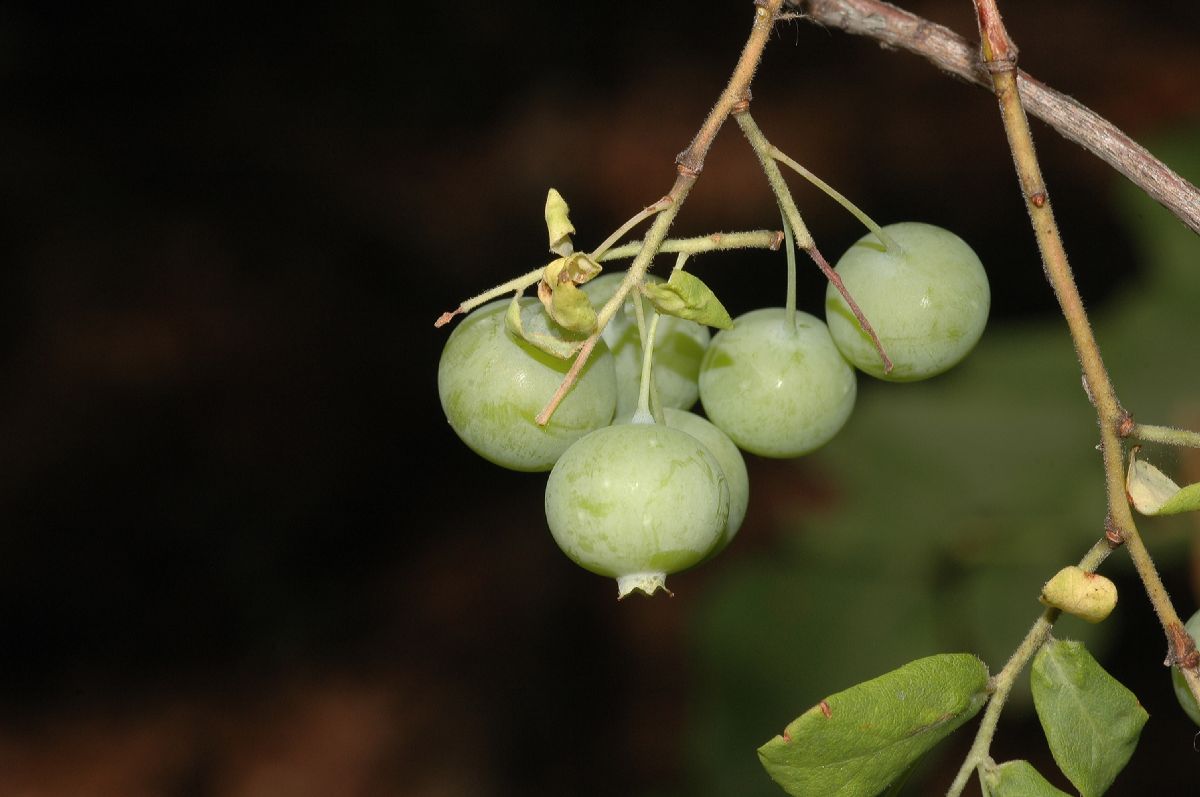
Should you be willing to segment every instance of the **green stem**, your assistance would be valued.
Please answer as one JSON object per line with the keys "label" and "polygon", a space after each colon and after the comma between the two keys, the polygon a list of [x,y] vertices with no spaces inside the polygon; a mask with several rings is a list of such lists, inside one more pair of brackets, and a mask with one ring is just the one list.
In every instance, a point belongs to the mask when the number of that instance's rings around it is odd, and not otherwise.
{"label": "green stem", "polygon": [[664,197],[653,204],[644,208],[624,223],[599,245],[590,255],[592,260],[600,261],[608,250],[612,246],[634,227],[646,219],[665,209],[670,203],[670,197]]}
{"label": "green stem", "polygon": [[1135,424],[1128,435],[1144,442],[1150,442],[1182,447],[1193,447],[1200,448],[1200,433],[1172,427],[1141,424]]}
{"label": "green stem", "polygon": [[655,311],[647,324],[642,296],[639,294],[634,297],[635,312],[642,350],[642,367],[639,384],[639,395],[637,407],[633,416],[633,423],[653,423],[657,420],[651,410],[651,395],[653,386],[652,373],[653,350],[660,315]]}
{"label": "green stem", "polygon": [[786,244],[786,251],[787,273],[785,303],[785,322],[788,330],[795,331],[796,296],[797,290],[797,275],[794,236],[786,215],[783,215],[782,220]]}
{"label": "green stem", "polygon": [[[660,245],[659,253],[686,253],[692,255],[706,252],[739,249],[778,249],[782,240],[781,233],[777,231],[760,230],[735,233],[717,233],[710,235],[684,239],[667,239]],[[636,256],[643,247],[643,241],[634,241],[612,248],[595,258],[599,263]]]}
{"label": "green stem", "polygon": [[[947,792],[947,797],[956,797],[961,794],[970,778],[971,773],[988,759],[1000,714],[1018,678],[1028,663],[1048,637],[1062,611],[1048,607],[1036,621],[1000,672],[991,678],[989,684],[992,692],[971,748]],[[1093,573],[1115,548],[1108,539],[1101,539],[1091,547],[1079,563],[1079,568]]]}
{"label": "green stem", "polygon": [[774,148],[766,138],[749,113],[747,104],[743,103],[734,115],[747,140],[753,148],[785,219],[791,224],[793,232],[797,237],[797,245],[805,251],[842,296],[861,327],[868,335],[881,359],[885,372],[891,372],[893,365],[873,327],[843,283],[840,277],[822,256],[803,221],[786,183],[772,154]]}
{"label": "green stem", "polygon": [[831,186],[773,145],[770,149],[772,157],[788,166],[829,196],[854,216],[875,235],[889,252],[898,253],[902,251],[900,245],[878,224],[863,211]]}
{"label": "green stem", "polygon": [[457,315],[468,312],[492,299],[513,291],[522,291],[538,282],[542,277],[545,266],[510,280],[463,302],[454,310],[442,314],[435,323],[435,327],[442,327]]}

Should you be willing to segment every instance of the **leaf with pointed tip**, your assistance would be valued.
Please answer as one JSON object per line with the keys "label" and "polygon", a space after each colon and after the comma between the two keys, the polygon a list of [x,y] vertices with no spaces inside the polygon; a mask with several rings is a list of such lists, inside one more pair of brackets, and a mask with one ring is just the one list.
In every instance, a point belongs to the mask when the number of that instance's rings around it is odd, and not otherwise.
{"label": "leaf with pointed tip", "polygon": [[1054,787],[1028,762],[1023,760],[1014,760],[997,765],[993,762],[984,765],[982,769],[982,780],[985,787],[985,793],[992,797],[1071,797],[1068,794]]}
{"label": "leaf with pointed tip", "polygon": [[724,306],[705,283],[688,272],[675,270],[666,283],[645,283],[644,294],[660,313],[689,320],[719,329],[732,329],[733,322]]}
{"label": "leaf with pointed tip", "polygon": [[826,698],[790,723],[783,733],[758,748],[759,757],[768,774],[788,793],[797,797],[874,797],[906,773],[918,758],[974,715],[986,701],[988,674],[985,664],[972,654],[942,654],[923,658]]}
{"label": "leaf with pointed tip", "polygon": [[1158,468],[1142,460],[1136,460],[1131,458],[1131,462],[1127,472],[1126,489],[1131,502],[1137,511],[1146,515],[1170,515],[1200,509],[1200,483],[1181,488]]}
{"label": "leaf with pointed tip", "polygon": [[1081,642],[1051,639],[1046,642],[1034,657],[1031,673],[1031,685],[1035,708],[1056,763],[1083,797],[1097,797],[1107,790],[1133,753],[1148,714],[1129,690],[1117,681],[1098,664]]}

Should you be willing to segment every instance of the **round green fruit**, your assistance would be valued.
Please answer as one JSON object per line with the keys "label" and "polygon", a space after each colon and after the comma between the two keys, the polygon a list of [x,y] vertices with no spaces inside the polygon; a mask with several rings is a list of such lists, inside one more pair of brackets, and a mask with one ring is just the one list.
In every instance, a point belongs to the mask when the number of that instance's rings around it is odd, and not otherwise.
{"label": "round green fruit", "polygon": [[[710,559],[725,548],[739,531],[746,513],[749,497],[749,480],[747,468],[741,451],[732,439],[707,419],[691,411],[667,407],[662,411],[667,427],[683,430],[699,440],[716,459],[724,474],[729,495],[729,515],[719,543],[708,555]],[[630,414],[617,419],[614,423],[630,423],[633,418]]]}
{"label": "round green fruit", "polygon": [[[552,356],[509,332],[504,317],[511,300],[501,299],[482,306],[463,319],[447,339],[438,365],[438,388],[443,409],[451,427],[470,448],[489,461],[512,470],[533,472],[550,470],[562,452],[590,431],[609,425],[615,412],[617,388],[612,356],[603,342],[598,342],[580,376],[544,427],[534,420],[562,383],[573,361]],[[570,336],[547,319],[539,302],[530,298],[522,300],[522,323],[527,330]]]}
{"label": "round green fruit", "polygon": [[954,233],[938,226],[916,222],[900,222],[883,228],[899,247],[888,251],[873,232],[863,236],[840,257],[834,269],[878,336],[894,367],[885,373],[881,358],[839,291],[830,282],[826,297],[826,320],[835,343],[846,358],[859,369],[879,379],[896,382],[916,381],[941,374],[960,362],[978,342],[986,325],[990,308],[990,287],[982,263],[970,246]]}
{"label": "round green fruit", "polygon": [[[1178,701],[1184,710],[1194,723],[1200,726],[1200,709],[1183,676],[1177,667],[1172,667],[1171,674],[1174,691]],[[1200,611],[1196,611],[1185,624],[1185,629],[1194,640],[1200,642]]]}
{"label": "round green fruit", "polygon": [[591,572],[617,579],[619,598],[639,589],[648,595],[665,588],[666,576],[700,563],[721,541],[729,516],[729,492],[721,465],[701,442],[684,431],[656,423],[632,423],[609,426],[590,433],[568,448],[551,470],[545,490],[545,511],[551,534],[562,551],[572,560]]}
{"label": "round green fruit", "polygon": [[790,458],[813,452],[834,437],[849,418],[856,399],[857,383],[854,369],[844,360],[821,319],[796,310],[793,324],[789,324],[785,308],[764,308],[748,312],[734,320],[734,328],[722,330],[714,335],[702,361],[699,380],[700,398],[707,419],[728,435],[740,449],[765,457]]}
{"label": "round green fruit", "polygon": [[[689,409],[694,406],[698,398],[697,382],[700,362],[711,337],[708,327],[692,321],[671,316],[661,316],[656,331],[652,370],[652,377],[662,406]],[[613,355],[618,387],[617,416],[632,413],[638,402],[642,365],[642,350],[632,298],[628,297],[601,334]],[[624,271],[601,275],[580,286],[598,311],[613,295],[624,277]],[[663,278],[647,274],[647,282],[661,283]],[[648,301],[645,308],[652,311]]]}

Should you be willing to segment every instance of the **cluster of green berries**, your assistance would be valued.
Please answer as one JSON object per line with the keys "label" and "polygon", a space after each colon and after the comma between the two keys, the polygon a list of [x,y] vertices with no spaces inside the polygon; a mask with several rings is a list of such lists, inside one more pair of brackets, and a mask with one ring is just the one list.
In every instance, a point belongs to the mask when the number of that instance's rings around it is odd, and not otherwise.
{"label": "cluster of green berries", "polygon": [[[544,511],[553,538],[568,557],[589,571],[617,579],[619,596],[665,589],[665,577],[703,562],[725,548],[738,532],[748,506],[749,486],[744,454],[786,459],[812,453],[833,438],[852,415],[860,372],[887,381],[915,381],[941,374],[962,360],[981,338],[990,308],[990,287],[980,259],[960,237],[935,225],[906,222],[884,227],[888,246],[873,234],[864,235],[836,262],[835,269],[893,363],[889,371],[840,292],[830,283],[824,319],[781,307],[753,309],[714,334],[703,324],[663,314],[654,339],[651,374],[661,422],[638,410],[643,349],[630,298],[604,328],[579,377],[544,425],[535,420],[573,365],[512,333],[508,299],[483,305],[464,318],[445,343],[437,380],[442,405],[451,427],[472,450],[497,465],[521,471],[548,472]],[[520,300],[521,325],[568,341],[578,334],[557,326],[533,298]],[[603,274],[579,285],[594,305],[604,304],[618,288],[624,273]]]}

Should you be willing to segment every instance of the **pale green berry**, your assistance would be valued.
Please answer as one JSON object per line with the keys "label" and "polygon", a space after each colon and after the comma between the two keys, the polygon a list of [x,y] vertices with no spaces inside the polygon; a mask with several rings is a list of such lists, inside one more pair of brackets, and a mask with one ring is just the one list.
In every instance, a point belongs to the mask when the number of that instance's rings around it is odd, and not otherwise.
{"label": "pale green berry", "polygon": [[721,541],[729,516],[729,494],[724,473],[718,461],[698,439],[681,430],[654,423],[617,424],[590,433],[569,447],[551,470],[545,490],[545,513],[550,530],[558,546],[570,559],[589,571],[616,579],[620,598],[638,589],[649,595],[665,587],[666,576],[699,564]]}
{"label": "pale green berry", "polygon": [[[653,358],[652,377],[662,406],[689,409],[694,406],[698,398],[698,374],[700,361],[711,337],[708,327],[693,321],[670,316],[661,316],[657,326]],[[617,416],[632,413],[638,401],[642,369],[642,348],[631,294],[603,331],[602,335],[614,357],[618,388]],[[610,299],[625,275],[623,271],[599,275],[581,287],[598,310]],[[647,274],[646,282],[661,283],[663,278]],[[647,302],[643,305],[652,313],[654,308]]]}
{"label": "pale green berry", "polygon": [[[740,529],[748,507],[749,493],[749,480],[747,468],[741,451],[729,436],[705,418],[691,411],[668,407],[663,409],[663,416],[667,426],[684,431],[696,438],[711,452],[722,468],[729,493],[729,516],[719,545],[710,553],[709,558],[724,550]],[[615,420],[614,424],[631,422],[633,415],[625,415]]]}
{"label": "pale green berry", "polygon": [[[544,427],[534,421],[562,383],[573,360],[560,359],[515,336],[506,326],[505,313],[511,300],[503,299],[484,305],[466,316],[448,337],[439,362],[438,385],[441,404],[451,427],[472,450],[495,464],[517,471],[548,471],[567,447],[589,432],[610,424],[616,405],[616,380],[611,355],[602,341],[597,343],[581,375]],[[563,334],[543,313],[539,303],[530,298],[523,300],[523,325],[534,332]]]}
{"label": "pale green berry", "polygon": [[735,319],[733,328],[722,330],[714,335],[702,361],[699,381],[701,402],[707,418],[730,437],[741,449],[764,457],[789,458],[813,452],[832,439],[848,420],[856,400],[857,384],[855,372],[836,348],[823,321],[809,314],[796,310],[794,323],[789,325],[785,308],[759,308]]}
{"label": "pale green berry", "polygon": [[844,356],[859,369],[878,378],[896,382],[916,381],[941,374],[960,362],[974,347],[984,332],[990,309],[990,289],[987,275],[978,256],[968,244],[952,232],[938,226],[917,222],[903,222],[884,226],[884,230],[900,247],[889,251],[872,232],[863,236],[836,262],[835,270],[878,337],[894,368],[887,374],[876,348],[833,283],[829,283],[826,296],[826,319],[833,339]]}

